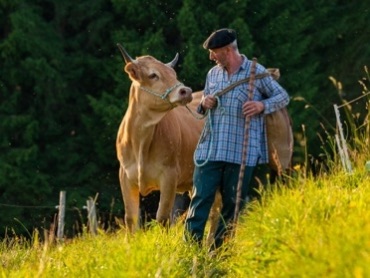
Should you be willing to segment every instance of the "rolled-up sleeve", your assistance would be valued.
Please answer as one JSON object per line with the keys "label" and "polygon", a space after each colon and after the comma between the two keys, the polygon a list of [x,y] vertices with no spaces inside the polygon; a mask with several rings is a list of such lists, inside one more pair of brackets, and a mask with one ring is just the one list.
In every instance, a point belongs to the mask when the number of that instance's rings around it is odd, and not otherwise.
{"label": "rolled-up sleeve", "polygon": [[285,89],[276,81],[271,77],[270,76],[260,80],[260,86],[258,86],[262,91],[261,93],[267,97],[267,98],[263,99],[262,101],[264,105],[264,114],[269,114],[278,110],[288,105],[290,100],[289,96]]}

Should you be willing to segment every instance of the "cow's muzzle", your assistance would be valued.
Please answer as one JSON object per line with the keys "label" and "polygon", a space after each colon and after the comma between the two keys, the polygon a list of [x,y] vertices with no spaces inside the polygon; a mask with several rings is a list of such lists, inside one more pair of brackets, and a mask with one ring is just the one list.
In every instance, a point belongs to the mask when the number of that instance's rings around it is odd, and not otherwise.
{"label": "cow's muzzle", "polygon": [[181,105],[185,105],[189,103],[193,100],[192,93],[192,89],[188,87],[183,87],[179,89],[178,93]]}

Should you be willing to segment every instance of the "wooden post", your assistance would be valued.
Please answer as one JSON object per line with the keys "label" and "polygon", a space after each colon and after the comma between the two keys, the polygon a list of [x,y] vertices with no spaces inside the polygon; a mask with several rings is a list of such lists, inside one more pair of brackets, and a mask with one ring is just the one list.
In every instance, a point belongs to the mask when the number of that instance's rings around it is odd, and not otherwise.
{"label": "wooden post", "polygon": [[58,240],[62,240],[64,236],[64,228],[65,222],[64,224],[65,214],[65,207],[66,197],[66,193],[65,191],[61,191],[60,194],[58,210],[59,211],[58,216],[58,223],[57,238]]}
{"label": "wooden post", "polygon": [[[247,200],[241,200],[242,191],[244,175],[247,157],[247,153],[249,137],[249,134],[251,118],[247,116],[245,119],[244,132],[244,136],[242,148],[242,159],[240,167],[239,176],[237,185],[236,204],[234,214],[234,227],[233,231],[235,234],[236,225],[238,220],[240,209],[240,203]],[[257,58],[253,57],[252,62],[250,73],[250,80],[248,86],[248,100],[253,100],[253,94],[255,86],[254,86],[256,70]]]}
{"label": "wooden post", "polygon": [[88,215],[89,229],[91,234],[96,235],[97,233],[97,222],[96,211],[95,202],[94,200],[90,198],[91,199],[87,200],[87,209]]}
{"label": "wooden post", "polygon": [[342,125],[341,123],[339,109],[337,105],[335,103],[334,105],[334,109],[336,117],[339,136],[340,142],[337,138],[337,141],[339,152],[341,156],[342,163],[344,164],[343,166],[345,170],[349,173],[352,173],[352,168],[351,163],[349,157],[346,141],[344,137]]}

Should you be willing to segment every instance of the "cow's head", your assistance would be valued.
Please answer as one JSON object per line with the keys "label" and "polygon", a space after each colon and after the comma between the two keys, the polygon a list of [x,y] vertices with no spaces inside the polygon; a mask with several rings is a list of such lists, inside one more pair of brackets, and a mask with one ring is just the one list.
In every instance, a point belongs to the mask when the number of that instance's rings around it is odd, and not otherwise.
{"label": "cow's head", "polygon": [[151,56],[144,56],[133,59],[121,45],[117,44],[125,62],[124,70],[133,82],[133,86],[136,88],[135,92],[139,100],[156,106],[150,108],[161,110],[167,110],[178,105],[185,105],[192,101],[192,90],[188,87],[178,81],[176,73],[174,69],[178,59],[178,53],[171,62],[165,64],[157,60]]}

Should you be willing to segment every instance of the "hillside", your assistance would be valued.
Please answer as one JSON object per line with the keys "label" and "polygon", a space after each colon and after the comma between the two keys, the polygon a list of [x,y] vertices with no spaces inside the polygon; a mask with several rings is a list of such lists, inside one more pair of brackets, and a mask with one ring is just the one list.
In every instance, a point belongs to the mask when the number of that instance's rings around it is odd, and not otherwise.
{"label": "hillside", "polygon": [[39,242],[38,233],[34,233],[32,242],[27,242],[19,238],[4,240],[1,245],[1,260],[0,271],[1,277],[195,277],[370,277],[370,175],[363,167],[359,167],[351,174],[340,171],[315,179],[298,174],[288,185],[280,185],[263,191],[261,200],[253,202],[238,224],[235,238],[231,240],[216,254],[210,255],[205,248],[200,249],[183,242],[182,238],[183,226],[179,223],[167,231],[154,224],[149,230],[140,232],[132,236],[127,236],[124,229],[112,234],[101,232],[96,237],[86,233],[70,241],[50,244]]}

